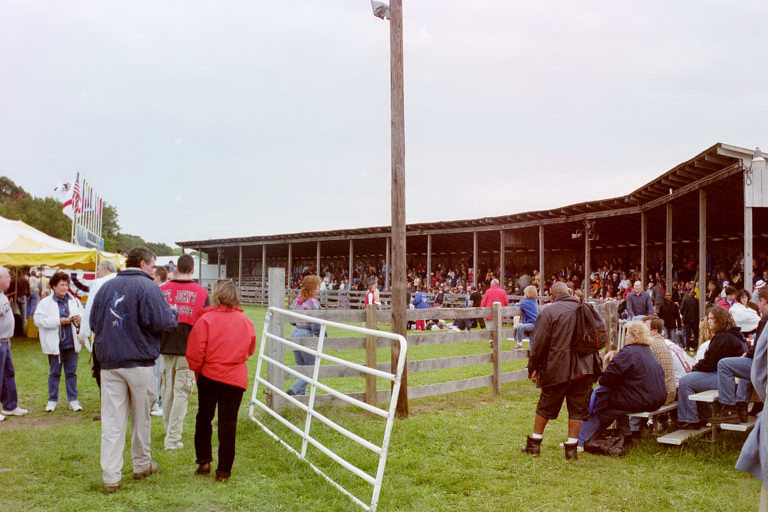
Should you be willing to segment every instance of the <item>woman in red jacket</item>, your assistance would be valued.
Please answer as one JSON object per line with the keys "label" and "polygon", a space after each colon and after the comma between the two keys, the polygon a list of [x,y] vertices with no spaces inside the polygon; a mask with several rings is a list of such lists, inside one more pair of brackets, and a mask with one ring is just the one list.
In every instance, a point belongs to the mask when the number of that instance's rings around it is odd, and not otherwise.
{"label": "woman in red jacket", "polygon": [[231,280],[217,282],[213,290],[213,305],[205,308],[189,335],[186,355],[190,369],[196,373],[199,398],[199,409],[196,416],[195,447],[198,467],[196,474],[210,474],[212,455],[212,421],[218,405],[218,427],[219,455],[216,473],[218,482],[226,482],[230,476],[235,453],[236,428],[238,412],[248,381],[246,360],[254,353],[256,345],[255,331],[252,323],[238,306],[239,299],[236,285]]}

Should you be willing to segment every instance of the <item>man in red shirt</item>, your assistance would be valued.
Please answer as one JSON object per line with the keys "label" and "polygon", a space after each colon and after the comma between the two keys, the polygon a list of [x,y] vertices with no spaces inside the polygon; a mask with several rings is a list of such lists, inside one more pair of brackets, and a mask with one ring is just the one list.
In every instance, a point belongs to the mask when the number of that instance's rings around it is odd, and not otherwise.
{"label": "man in red shirt", "polygon": [[[499,285],[499,279],[492,279],[490,288],[485,293],[482,299],[481,307],[492,307],[494,302],[500,302],[503,307],[508,305],[509,300],[506,293]],[[489,329],[493,329],[492,317],[487,317],[486,319],[491,321],[487,323]]]}

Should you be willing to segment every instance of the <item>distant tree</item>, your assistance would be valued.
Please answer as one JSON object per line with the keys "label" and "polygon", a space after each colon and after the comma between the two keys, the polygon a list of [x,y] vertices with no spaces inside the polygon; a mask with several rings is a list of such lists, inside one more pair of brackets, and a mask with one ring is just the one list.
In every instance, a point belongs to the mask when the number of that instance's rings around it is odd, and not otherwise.
{"label": "distant tree", "polygon": [[171,247],[164,243],[157,243],[149,242],[145,245],[151,250],[158,256],[170,256],[174,255],[174,251]]}
{"label": "distant tree", "polygon": [[50,197],[42,199],[31,196],[18,187],[9,178],[4,177],[0,179],[0,215],[11,220],[20,220],[33,227],[53,237],[67,241],[71,240],[71,220],[62,213],[61,203]]}
{"label": "distant tree", "polygon": [[114,240],[116,244],[116,249],[119,249],[121,251],[128,251],[134,247],[141,245],[146,246],[147,244],[144,239],[138,236],[127,234],[120,233]]}

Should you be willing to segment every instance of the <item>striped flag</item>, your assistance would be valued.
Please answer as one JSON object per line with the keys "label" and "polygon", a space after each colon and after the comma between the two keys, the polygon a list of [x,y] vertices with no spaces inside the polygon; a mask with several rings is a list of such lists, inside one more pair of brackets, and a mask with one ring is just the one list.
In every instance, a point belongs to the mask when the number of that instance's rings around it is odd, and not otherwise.
{"label": "striped flag", "polygon": [[74,214],[80,214],[83,212],[82,197],[80,191],[80,184],[79,171],[74,184],[72,199],[72,209]]}

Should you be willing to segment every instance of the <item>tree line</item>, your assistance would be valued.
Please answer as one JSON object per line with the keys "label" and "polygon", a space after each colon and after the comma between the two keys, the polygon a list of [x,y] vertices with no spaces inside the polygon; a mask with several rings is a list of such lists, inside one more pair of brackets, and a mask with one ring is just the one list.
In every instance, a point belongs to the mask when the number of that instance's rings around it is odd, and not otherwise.
{"label": "tree line", "polygon": [[[13,220],[20,220],[33,227],[51,236],[68,242],[71,240],[72,220],[62,212],[62,203],[51,197],[42,198],[33,196],[6,176],[0,176],[0,216]],[[111,252],[127,250],[138,245],[144,245],[160,256],[181,254],[181,249],[175,250],[165,243],[146,242],[142,237],[136,235],[121,233],[116,207],[105,202],[103,208],[102,231],[105,250]]]}

